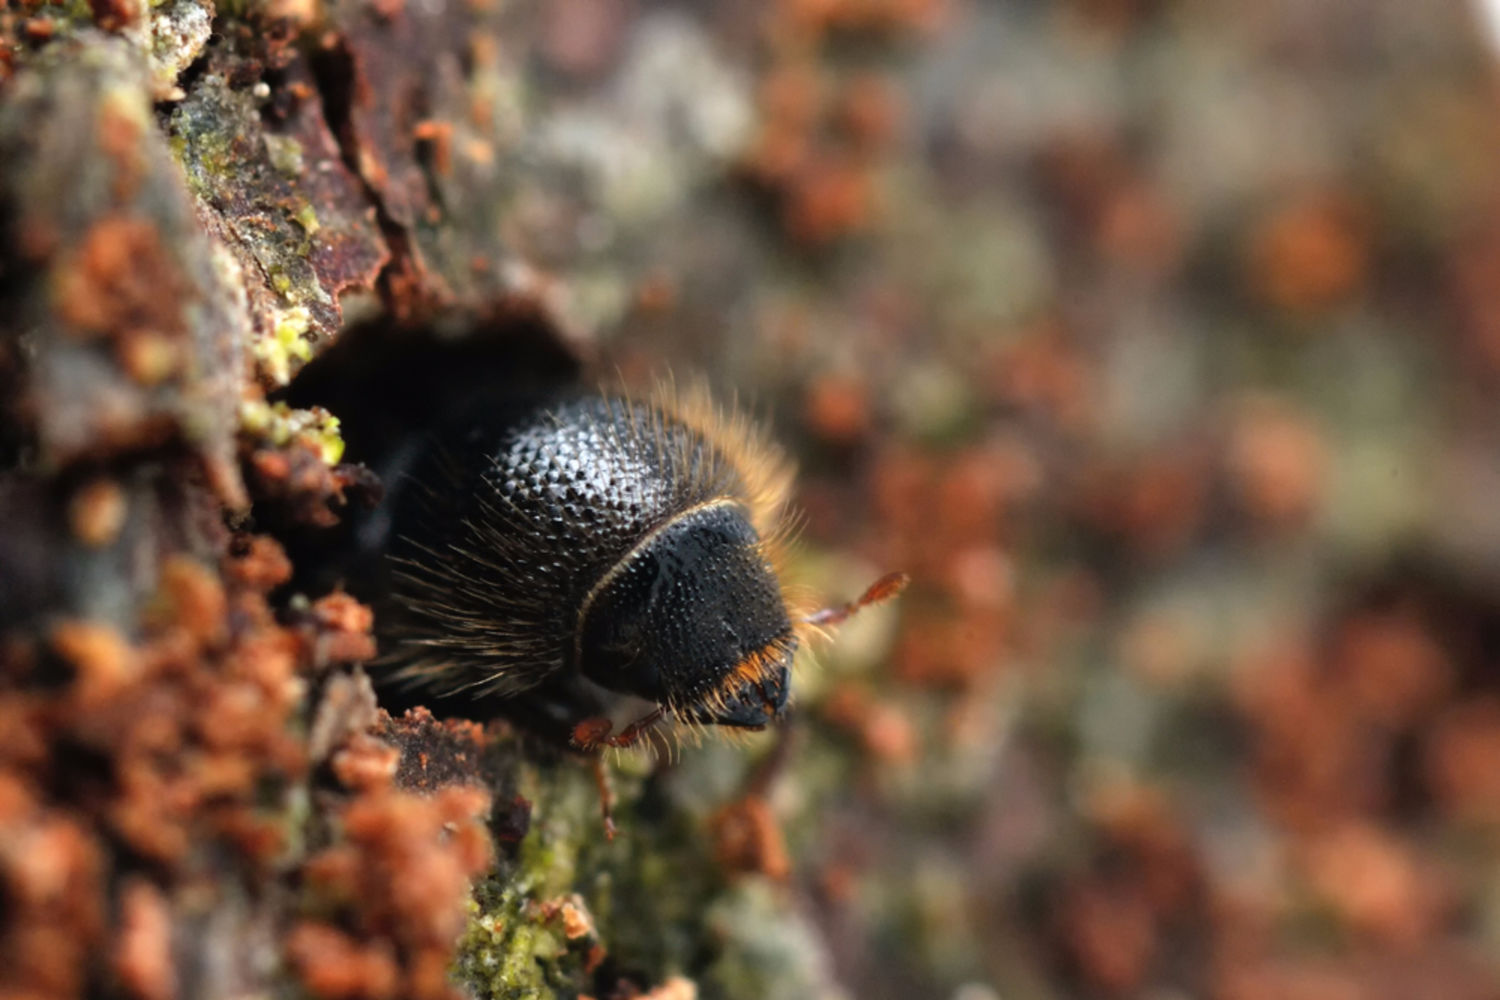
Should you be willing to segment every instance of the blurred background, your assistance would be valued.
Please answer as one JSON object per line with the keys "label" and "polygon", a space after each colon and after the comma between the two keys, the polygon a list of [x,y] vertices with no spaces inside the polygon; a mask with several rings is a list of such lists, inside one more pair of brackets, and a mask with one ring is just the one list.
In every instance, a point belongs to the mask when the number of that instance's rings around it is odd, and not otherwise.
{"label": "blurred background", "polygon": [[[0,466],[0,610],[0,685],[0,995],[48,996],[592,997],[635,1000],[1492,1000],[1500,992],[1500,11],[1472,0],[283,0],[61,3],[24,0],[0,11]],[[372,656],[371,615],[345,593],[269,596],[294,570],[271,535],[324,529],[368,478],[339,463],[352,413],[289,409],[286,384],[321,353],[364,371],[361,335],[472,335],[486,360],[466,377],[512,379],[535,339],[577,350],[605,378],[703,377],[762,417],[801,466],[795,582],[834,602],[899,569],[914,580],[901,599],[863,612],[802,662],[787,734],[708,744],[662,762],[625,754],[615,770],[622,836],[606,842],[588,767],[532,748],[505,725],[384,719],[350,664]],[[455,390],[397,365],[369,408],[402,421],[400,391]]]}
{"label": "blurred background", "polygon": [[[626,290],[570,250],[571,307],[587,322],[608,302],[624,317],[602,339],[608,361],[641,378],[670,361],[750,400],[798,457],[805,525],[797,576],[831,597],[850,597],[881,571],[904,568],[915,581],[901,601],[858,618],[799,677],[800,746],[769,797],[787,835],[790,876],[829,944],[834,974],[854,996],[1026,1000],[1085,996],[1233,1000],[1495,997],[1500,990],[1500,136],[1491,11],[1459,1],[1233,0],[799,0],[698,11],[573,0],[547,7],[541,61],[560,80],[666,74],[689,95],[671,127],[722,139],[726,164],[684,213],[600,238],[601,259],[636,261],[641,279]],[[665,180],[621,157],[606,181],[634,196]],[[745,59],[692,56],[704,46],[749,52]]]}

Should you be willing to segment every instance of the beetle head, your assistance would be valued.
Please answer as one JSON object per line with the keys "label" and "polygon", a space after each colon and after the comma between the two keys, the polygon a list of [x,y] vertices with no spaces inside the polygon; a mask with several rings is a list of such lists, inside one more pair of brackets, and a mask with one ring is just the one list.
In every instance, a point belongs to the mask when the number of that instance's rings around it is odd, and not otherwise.
{"label": "beetle head", "polygon": [[650,535],[600,580],[583,604],[576,648],[579,669],[591,680],[611,690],[637,695],[669,706],[681,718],[691,722],[757,729],[773,721],[787,704],[790,670],[797,643],[778,581],[764,557],[759,538],[738,503],[720,502],[689,510]]}

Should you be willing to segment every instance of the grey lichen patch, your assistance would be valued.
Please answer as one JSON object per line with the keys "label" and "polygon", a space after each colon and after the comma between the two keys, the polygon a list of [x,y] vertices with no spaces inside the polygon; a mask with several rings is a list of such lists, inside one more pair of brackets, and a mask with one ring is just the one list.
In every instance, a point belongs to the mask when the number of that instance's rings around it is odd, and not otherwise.
{"label": "grey lichen patch", "polygon": [[[532,127],[509,148],[500,148],[495,170],[521,179],[506,195],[500,215],[509,241],[526,259],[545,262],[563,274],[568,293],[559,306],[569,327],[597,333],[617,325],[634,304],[633,290],[645,275],[642,263],[655,257],[664,222],[692,216],[691,208],[711,190],[751,136],[753,120],[750,79],[715,49],[714,39],[697,19],[673,12],[655,11],[635,24],[622,44],[619,65],[609,82],[584,98],[550,102],[545,88],[538,89],[527,106]],[[497,117],[509,113],[503,105],[495,105]]]}
{"label": "grey lichen patch", "polygon": [[212,0],[162,0],[151,5],[145,45],[150,70],[153,95],[157,100],[178,99],[184,95],[177,85],[178,78],[201,54],[210,37],[215,10]]}
{"label": "grey lichen patch", "polygon": [[613,225],[628,228],[649,224],[675,209],[703,183],[738,154],[749,137],[752,118],[748,81],[716,54],[710,39],[692,19],[678,15],[659,13],[642,20],[626,49],[617,80],[601,99],[575,107],[560,107],[539,122],[532,140],[533,154],[556,169],[574,170],[585,185],[584,195]]}
{"label": "grey lichen patch", "polygon": [[[108,25],[112,36],[128,43],[140,53],[147,65],[149,95],[153,101],[177,100],[183,95],[177,84],[178,78],[202,53],[211,36],[216,9],[213,0],[140,0],[131,15],[115,14],[110,16],[125,18],[123,22]],[[87,0],[69,0],[29,5],[34,9],[34,18],[47,23],[54,41],[68,41],[76,32],[93,30],[96,24],[105,25]]]}
{"label": "grey lichen patch", "polygon": [[[727,56],[703,19],[653,8],[605,43],[619,58],[601,59],[589,87],[562,87],[516,42],[515,13],[505,5],[406,5],[390,17],[353,3],[330,7],[352,74],[345,152],[377,199],[389,223],[405,231],[402,294],[419,303],[485,302],[501,295],[542,296],[567,329],[588,337],[617,325],[634,307],[634,291],[658,258],[664,223],[694,217],[693,207],[718,185],[753,133],[753,80]],[[534,275],[566,293],[541,292],[518,276]],[[447,47],[461,35],[466,57],[454,61]],[[413,117],[413,95],[420,95],[420,117]]]}
{"label": "grey lichen patch", "polygon": [[37,456],[44,464],[63,463],[101,439],[119,446],[157,442],[172,432],[202,450],[229,500],[241,498],[232,460],[232,435],[244,366],[244,318],[235,311],[236,291],[216,265],[179,171],[151,113],[149,71],[141,52],[124,40],[83,29],[41,51],[7,86],[0,108],[0,198],[15,208],[8,259],[24,263],[0,304],[0,330],[26,331],[30,362],[21,390],[38,422],[33,430]]}
{"label": "grey lichen patch", "polygon": [[719,896],[704,915],[707,934],[720,943],[719,956],[704,973],[699,984],[705,996],[783,1000],[845,1000],[850,995],[838,984],[818,931],[807,916],[792,908],[785,889],[762,879],[747,879]]}

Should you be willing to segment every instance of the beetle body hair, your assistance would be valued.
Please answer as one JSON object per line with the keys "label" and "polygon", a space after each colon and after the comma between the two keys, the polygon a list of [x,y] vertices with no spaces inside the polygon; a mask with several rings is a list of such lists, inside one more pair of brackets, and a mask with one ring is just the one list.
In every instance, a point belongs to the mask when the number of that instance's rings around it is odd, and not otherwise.
{"label": "beetle body hair", "polygon": [[[729,537],[725,575],[720,580],[676,580],[691,598],[703,587],[755,586],[756,567],[763,567],[776,592],[763,600],[787,622],[799,621],[781,581],[790,526],[786,506],[793,473],[785,458],[744,415],[715,407],[706,390],[663,385],[641,398],[619,393],[580,394],[525,407],[504,416],[469,417],[437,431],[391,488],[390,611],[382,628],[383,654],[375,667],[386,680],[441,697],[512,697],[582,668],[585,619],[606,618],[617,590],[635,583],[616,579],[636,572],[648,547],[663,588],[697,550],[699,536]],[[691,729],[735,708],[735,692],[766,677],[796,652],[798,625],[747,650],[731,668],[691,675],[698,666],[679,662],[664,707]],[[714,628],[716,623],[657,621],[660,628]],[[779,712],[785,689],[765,700]],[[733,605],[731,592],[715,607]]]}

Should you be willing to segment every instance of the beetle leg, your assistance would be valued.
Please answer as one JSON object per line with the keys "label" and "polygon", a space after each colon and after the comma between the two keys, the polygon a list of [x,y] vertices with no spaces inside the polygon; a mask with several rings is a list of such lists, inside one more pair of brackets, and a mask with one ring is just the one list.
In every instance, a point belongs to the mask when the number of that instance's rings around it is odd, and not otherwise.
{"label": "beetle leg", "polygon": [[587,751],[592,751],[610,743],[613,724],[609,718],[602,716],[585,718],[574,726],[571,736],[571,743],[575,748]]}
{"label": "beetle leg", "polygon": [[591,750],[606,746],[620,748],[631,746],[664,716],[666,708],[658,707],[647,715],[631,724],[617,734],[612,732],[613,724],[607,717],[591,717],[580,722],[573,728],[572,742],[576,748]]}
{"label": "beetle leg", "polygon": [[609,737],[606,741],[610,746],[619,747],[626,747],[635,743],[643,734],[660,720],[665,713],[665,707],[659,707],[646,716],[629,725],[616,736]]}
{"label": "beetle leg", "polygon": [[595,756],[592,761],[592,768],[599,794],[601,811],[606,838],[612,841],[617,831],[613,820],[614,792],[609,782],[602,756]]}
{"label": "beetle leg", "polygon": [[[620,748],[631,746],[665,714],[665,707],[659,707],[616,734],[612,733],[612,723],[607,717],[592,717],[581,721],[574,727],[572,741],[575,747],[588,751],[596,751],[606,746]],[[613,840],[617,830],[613,820],[614,792],[608,780],[603,756],[596,753],[591,762],[593,773],[600,798],[601,813],[607,839]]]}

